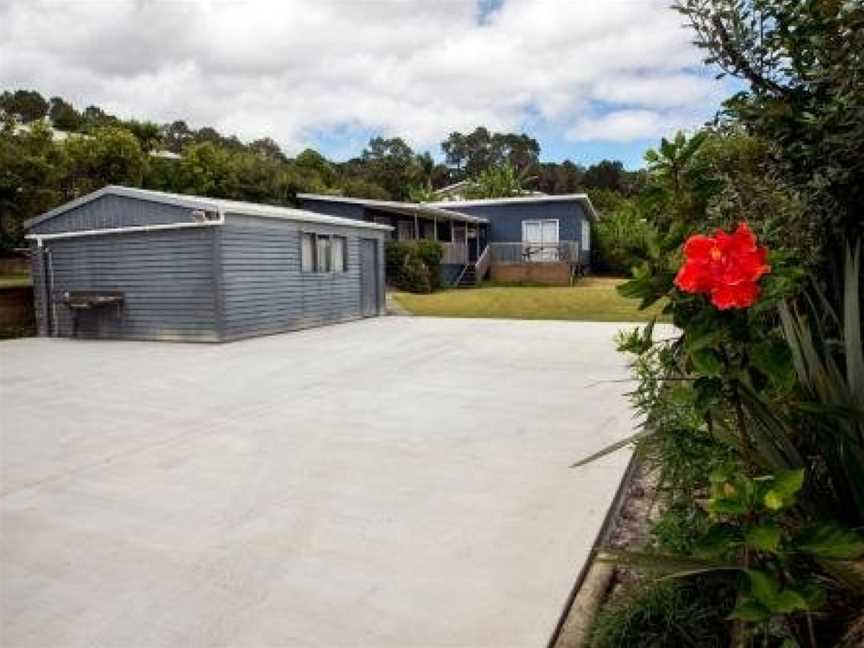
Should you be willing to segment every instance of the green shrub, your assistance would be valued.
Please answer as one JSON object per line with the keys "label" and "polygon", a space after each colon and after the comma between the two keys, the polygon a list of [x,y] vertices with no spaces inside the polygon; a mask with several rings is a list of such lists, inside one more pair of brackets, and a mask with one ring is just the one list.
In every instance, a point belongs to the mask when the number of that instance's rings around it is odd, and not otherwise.
{"label": "green shrub", "polygon": [[423,241],[418,241],[415,245],[416,256],[426,267],[428,274],[430,289],[434,291],[441,288],[441,275],[440,270],[441,260],[443,256],[443,249],[439,242],[425,240]]}
{"label": "green shrub", "polygon": [[440,288],[440,262],[443,252],[440,244],[434,241],[405,242],[395,241],[388,241],[385,246],[386,271],[387,283],[399,289],[416,293],[428,293]]}
{"label": "green shrub", "polygon": [[649,252],[655,235],[653,228],[649,225],[633,201],[627,200],[617,205],[615,209],[602,214],[592,227],[592,267],[595,271],[619,274],[627,274],[649,256]]}
{"label": "green shrub", "polygon": [[712,576],[666,581],[658,581],[634,585],[614,597],[602,608],[595,621],[589,642],[589,648],[660,648],[665,647],[724,648],[730,644],[730,625],[725,619],[735,605],[735,589],[733,579],[723,576]]}

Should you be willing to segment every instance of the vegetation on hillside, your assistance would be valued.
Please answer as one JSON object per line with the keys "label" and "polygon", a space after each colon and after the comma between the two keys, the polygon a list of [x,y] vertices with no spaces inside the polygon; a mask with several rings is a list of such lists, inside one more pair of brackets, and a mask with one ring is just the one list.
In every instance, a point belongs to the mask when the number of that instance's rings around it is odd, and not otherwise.
{"label": "vegetation on hillside", "polygon": [[[32,216],[109,183],[174,192],[283,205],[294,205],[297,192],[328,193],[375,199],[436,201],[434,190],[464,179],[472,179],[476,197],[497,197],[535,190],[550,193],[600,190],[628,196],[640,187],[642,173],[625,171],[620,162],[604,161],[587,168],[568,161],[561,163],[539,163],[540,145],[526,134],[494,133],[481,126],[466,135],[455,131],[441,144],[445,162],[437,163],[429,152],[415,152],[402,138],[373,137],[357,158],[335,163],[310,148],[289,159],[274,140],[266,137],[246,143],[206,126],[193,130],[184,120],[161,125],[148,120],[120,119],[93,105],[81,111],[60,96],[47,100],[36,90],[8,90],[0,94],[0,228],[0,254],[23,244],[21,222]],[[72,135],[66,139],[52,138],[51,127]]]}

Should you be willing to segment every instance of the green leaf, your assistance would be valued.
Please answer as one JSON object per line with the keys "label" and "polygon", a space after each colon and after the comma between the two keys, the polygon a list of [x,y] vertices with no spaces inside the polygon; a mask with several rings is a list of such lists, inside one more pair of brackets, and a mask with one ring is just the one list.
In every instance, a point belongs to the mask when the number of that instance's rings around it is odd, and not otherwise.
{"label": "green leaf", "polygon": [[771,608],[775,612],[781,614],[786,614],[798,611],[802,611],[810,608],[805,598],[796,590],[790,588],[779,592]]}
{"label": "green leaf", "polygon": [[722,383],[718,378],[699,377],[693,384],[693,389],[696,393],[695,405],[700,411],[705,412],[715,405],[722,394]]}
{"label": "green leaf", "polygon": [[685,345],[689,352],[691,352],[706,348],[714,347],[726,337],[726,331],[715,318],[708,316],[703,316],[701,315],[694,319],[688,326],[684,336]]}
{"label": "green leaf", "polygon": [[695,553],[698,555],[715,555],[723,553],[741,542],[742,538],[740,529],[733,525],[725,523],[716,523],[710,527],[706,534],[695,544]]}
{"label": "green leaf", "polygon": [[715,377],[722,375],[724,368],[723,362],[719,354],[711,349],[705,348],[689,352],[691,361],[698,372],[706,376]]}
{"label": "green leaf", "polygon": [[767,341],[754,346],[750,352],[750,362],[777,387],[783,389],[788,389],[795,385],[796,377],[791,351],[785,342],[775,341]]}
{"label": "green leaf", "polygon": [[797,550],[809,553],[825,558],[854,560],[864,555],[864,538],[854,531],[832,521],[826,521],[813,524],[800,530],[792,539],[791,546]]}
{"label": "green leaf", "polygon": [[746,505],[743,501],[731,499],[712,499],[708,502],[708,508],[710,512],[719,515],[734,516],[738,516],[746,514],[748,510]]}
{"label": "green leaf", "polygon": [[779,592],[780,586],[776,579],[772,576],[764,572],[756,570],[747,570],[746,572],[750,582],[752,596],[764,605],[770,609]]}
{"label": "green leaf", "polygon": [[794,503],[794,495],[803,487],[805,471],[803,468],[794,470],[784,471],[777,474],[774,479],[770,489],[765,494],[763,498],[763,502],[766,507],[771,510],[778,510]]}
{"label": "green leaf", "polygon": [[760,551],[767,552],[776,552],[780,542],[781,536],[781,531],[776,525],[770,524],[765,524],[751,528],[746,536],[746,541],[748,545]]}
{"label": "green leaf", "polygon": [[793,588],[781,589],[779,582],[774,576],[760,570],[746,570],[749,578],[751,587],[751,595],[760,603],[773,613],[780,614],[786,614],[799,610],[805,610],[809,607],[803,595]]}
{"label": "green leaf", "polygon": [[740,602],[729,616],[729,619],[738,619],[749,622],[759,622],[767,620],[771,616],[771,612],[763,605],[754,599],[746,598]]}

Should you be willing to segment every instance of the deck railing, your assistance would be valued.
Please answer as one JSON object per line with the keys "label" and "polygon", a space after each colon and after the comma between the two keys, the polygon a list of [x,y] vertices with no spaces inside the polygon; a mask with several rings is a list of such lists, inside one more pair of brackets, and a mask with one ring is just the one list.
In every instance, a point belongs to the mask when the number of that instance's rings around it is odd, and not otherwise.
{"label": "deck railing", "polygon": [[521,242],[523,243],[490,243],[488,247],[491,264],[522,263],[540,263],[561,262],[577,264],[580,262],[580,246],[578,241],[559,241],[561,242],[548,244]]}
{"label": "deck railing", "polygon": [[468,263],[468,243],[463,243],[440,242],[443,252],[441,262],[443,264],[463,265]]}

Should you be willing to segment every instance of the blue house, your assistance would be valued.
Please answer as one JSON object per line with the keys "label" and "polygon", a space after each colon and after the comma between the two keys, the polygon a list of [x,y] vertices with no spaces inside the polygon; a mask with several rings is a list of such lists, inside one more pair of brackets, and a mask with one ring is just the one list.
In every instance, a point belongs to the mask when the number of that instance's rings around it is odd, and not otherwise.
{"label": "blue house", "polygon": [[479,200],[455,200],[426,203],[410,203],[314,194],[297,194],[303,210],[391,226],[391,239],[400,241],[437,240],[443,247],[442,271],[444,282],[462,286],[474,285],[487,276],[497,281],[569,285],[574,277],[588,268],[590,261],[590,225],[597,215],[586,194],[541,195]]}

